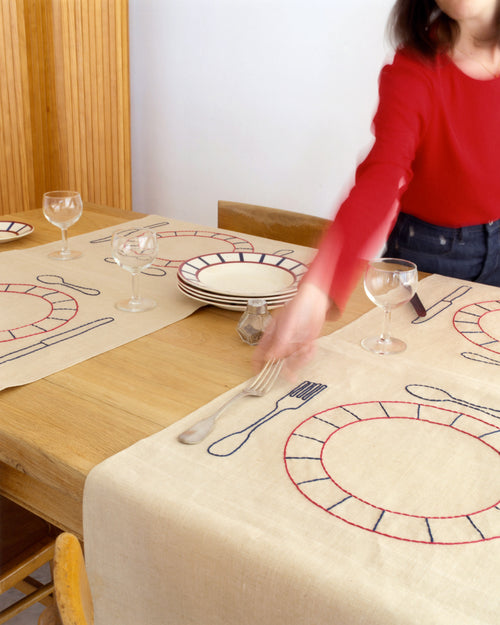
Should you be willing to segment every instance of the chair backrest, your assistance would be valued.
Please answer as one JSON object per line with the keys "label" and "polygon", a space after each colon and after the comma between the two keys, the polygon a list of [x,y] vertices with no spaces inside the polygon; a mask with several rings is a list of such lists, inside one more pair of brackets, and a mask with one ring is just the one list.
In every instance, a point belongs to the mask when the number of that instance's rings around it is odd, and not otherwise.
{"label": "chair backrest", "polygon": [[49,606],[52,601],[50,596],[53,591],[53,580],[43,584],[32,578],[32,574],[43,565],[51,561],[53,557],[56,529],[48,523],[5,497],[0,496],[0,595],[13,588],[22,592],[24,596],[0,610],[0,624],[4,623],[30,606],[39,602]]}
{"label": "chair backrest", "polygon": [[317,247],[320,237],[331,222],[327,219],[291,211],[255,205],[221,200],[218,203],[218,227],[229,230],[310,247]]}
{"label": "chair backrest", "polygon": [[63,625],[94,625],[93,604],[82,549],[78,539],[71,533],[63,532],[57,537],[56,542],[54,560],[54,579],[56,599],[59,614]]}

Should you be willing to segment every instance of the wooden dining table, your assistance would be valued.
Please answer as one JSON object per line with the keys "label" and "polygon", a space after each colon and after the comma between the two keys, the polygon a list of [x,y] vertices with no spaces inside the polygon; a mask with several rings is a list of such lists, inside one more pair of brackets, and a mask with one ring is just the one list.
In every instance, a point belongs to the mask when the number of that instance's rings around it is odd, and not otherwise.
{"label": "wooden dining table", "polygon": [[[64,530],[70,531],[83,538],[82,515],[82,498],[86,478],[93,467],[137,442],[164,429],[250,377],[254,373],[252,361],[253,348],[242,342],[235,329],[240,313],[208,305],[201,308],[185,319],[31,383],[7,388],[0,392],[0,493]],[[28,248],[56,241],[60,238],[60,231],[45,220],[41,208],[5,216],[1,219],[21,221],[34,225],[34,231],[28,236],[2,244],[2,251]],[[143,213],[133,212],[86,203],[82,217],[69,231],[70,236],[83,234],[143,217]],[[373,307],[359,283],[342,318],[325,324],[323,334],[329,333],[353,321]]]}

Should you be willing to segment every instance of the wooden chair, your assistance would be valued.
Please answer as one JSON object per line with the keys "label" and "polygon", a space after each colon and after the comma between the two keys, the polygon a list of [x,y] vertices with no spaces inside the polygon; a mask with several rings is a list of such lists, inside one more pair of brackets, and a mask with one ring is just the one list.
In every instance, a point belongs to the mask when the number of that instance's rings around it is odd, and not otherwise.
{"label": "wooden chair", "polygon": [[51,606],[40,615],[38,625],[94,625],[93,604],[82,549],[78,540],[73,534],[65,532],[57,536],[54,559],[54,578],[56,601],[57,606]]}
{"label": "wooden chair", "polygon": [[0,624],[6,623],[11,618],[30,606],[39,602],[49,606],[53,601],[51,596],[54,588],[53,581],[43,584],[31,576],[36,570],[53,559],[55,539],[57,531],[55,527],[5,497],[0,496],[0,595],[13,587],[25,594],[21,599],[0,611]]}
{"label": "wooden chair", "polygon": [[323,218],[285,210],[221,200],[218,204],[218,227],[225,229],[309,247],[317,247],[320,237],[331,221]]}

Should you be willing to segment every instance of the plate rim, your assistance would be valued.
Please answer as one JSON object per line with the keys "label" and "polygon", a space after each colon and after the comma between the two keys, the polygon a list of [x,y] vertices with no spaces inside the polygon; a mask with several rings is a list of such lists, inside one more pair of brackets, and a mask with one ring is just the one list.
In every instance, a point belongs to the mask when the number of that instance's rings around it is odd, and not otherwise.
{"label": "plate rim", "polygon": [[[14,241],[19,239],[30,234],[34,231],[34,226],[26,222],[19,221],[15,220],[1,219],[0,217],[0,233],[4,232],[6,233],[8,232],[14,234],[14,236],[4,239],[0,237],[0,243],[6,243]],[[20,232],[11,229],[14,226],[21,226]],[[23,228],[27,228],[27,232],[22,232]],[[4,224],[9,224],[9,227],[4,227]]]}
{"label": "plate rim", "polygon": [[[197,286],[182,280],[178,275],[178,283],[182,289],[194,294],[194,295],[199,294],[203,297],[213,299],[220,301],[227,301],[243,303],[246,305],[248,300],[258,296],[246,295],[234,295],[208,291],[196,288]],[[288,301],[297,293],[297,288],[287,293],[281,293],[267,296],[259,295],[258,298],[266,300],[267,303],[275,303],[279,301]]]}
{"label": "plate rim", "polygon": [[[230,302],[220,302],[213,300],[208,297],[203,297],[203,294],[197,295],[187,292],[182,288],[182,284],[178,282],[177,286],[180,292],[187,297],[188,297],[205,305],[211,305],[215,307],[238,312],[244,312],[247,307],[247,302],[239,304],[237,303],[233,304]],[[272,310],[284,306],[291,298],[281,302],[273,302],[268,304],[268,310]]]}
{"label": "plate rim", "polygon": [[[297,259],[266,252],[257,252],[227,252],[204,254],[185,260],[178,268],[178,276],[183,279],[184,283],[192,285],[201,291],[217,294],[228,295],[234,295],[244,297],[268,297],[282,294],[295,293],[300,281],[307,271],[309,266]],[[278,290],[265,293],[253,291],[252,292],[232,291],[225,289],[215,289],[204,284],[197,277],[199,271],[212,266],[222,265],[227,262],[230,263],[243,263],[250,262],[244,259],[249,256],[262,259],[268,257],[280,259],[280,263],[265,263],[260,260],[259,263],[268,267],[277,267],[291,273],[294,279],[293,284],[285,289]],[[205,266],[198,267],[192,266],[191,272],[186,272],[185,267],[197,261],[205,263]],[[213,263],[207,262],[208,257],[220,258],[220,262]],[[284,263],[291,263],[293,267],[280,267]],[[293,272],[297,268],[301,268],[301,273]],[[223,259],[230,256],[228,260]]]}

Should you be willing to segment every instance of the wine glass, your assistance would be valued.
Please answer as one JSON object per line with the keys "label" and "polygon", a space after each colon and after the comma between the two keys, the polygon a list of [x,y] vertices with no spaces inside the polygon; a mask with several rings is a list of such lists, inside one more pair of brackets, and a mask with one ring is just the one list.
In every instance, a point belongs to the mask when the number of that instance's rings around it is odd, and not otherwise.
{"label": "wine glass", "polygon": [[129,229],[119,230],[113,233],[111,241],[113,256],[118,265],[132,273],[132,294],[131,298],[119,301],[114,305],[121,310],[131,312],[140,312],[152,309],[156,306],[156,302],[152,299],[140,297],[139,292],[139,273],[153,263],[158,253],[158,244],[155,232],[147,228],[133,230]]}
{"label": "wine glass", "polygon": [[73,191],[52,191],[44,194],[43,199],[43,213],[47,220],[61,229],[62,235],[62,246],[61,250],[50,253],[49,257],[59,260],[69,260],[77,258],[81,256],[81,252],[68,249],[67,229],[79,220],[83,209],[82,200],[79,192]]}
{"label": "wine glass", "polygon": [[384,320],[382,332],[377,336],[365,338],[361,343],[364,348],[374,353],[387,355],[401,352],[406,349],[406,344],[402,340],[392,337],[390,333],[391,312],[395,308],[409,301],[413,297],[418,280],[418,274],[416,265],[410,261],[392,258],[379,258],[369,262],[365,275],[364,282],[365,291],[369,299],[384,310]]}

